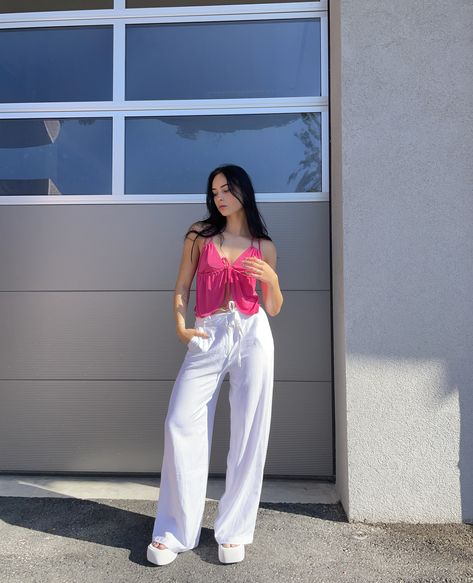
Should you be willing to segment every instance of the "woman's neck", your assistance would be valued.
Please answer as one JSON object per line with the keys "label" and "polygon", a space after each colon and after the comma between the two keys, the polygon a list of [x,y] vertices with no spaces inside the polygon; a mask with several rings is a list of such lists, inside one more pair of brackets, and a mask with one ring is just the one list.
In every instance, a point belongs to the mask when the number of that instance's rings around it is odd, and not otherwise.
{"label": "woman's neck", "polygon": [[243,209],[227,217],[226,225],[224,231],[227,234],[231,237],[235,237],[236,238],[241,237],[250,238],[251,236]]}

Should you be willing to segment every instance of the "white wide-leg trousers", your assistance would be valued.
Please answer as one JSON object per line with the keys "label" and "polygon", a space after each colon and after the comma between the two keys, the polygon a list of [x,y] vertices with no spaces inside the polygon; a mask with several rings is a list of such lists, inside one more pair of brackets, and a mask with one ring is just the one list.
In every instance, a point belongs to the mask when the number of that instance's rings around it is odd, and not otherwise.
{"label": "white wide-leg trousers", "polygon": [[262,486],[264,469],[270,430],[274,372],[274,343],[268,316],[261,306],[255,315],[242,314],[231,299],[228,312],[215,313],[203,318],[195,317],[195,327],[206,332],[210,338],[194,336],[187,346],[187,352],[173,386],[164,428],[164,452],[161,472],[160,491],[151,541],[161,542],[174,552],[181,552],[198,546],[205,503],[215,409],[222,381],[228,371],[230,380],[229,397],[231,410],[230,429],[231,433],[226,472],[225,491],[219,502],[214,528],[214,535],[217,543],[252,544]]}

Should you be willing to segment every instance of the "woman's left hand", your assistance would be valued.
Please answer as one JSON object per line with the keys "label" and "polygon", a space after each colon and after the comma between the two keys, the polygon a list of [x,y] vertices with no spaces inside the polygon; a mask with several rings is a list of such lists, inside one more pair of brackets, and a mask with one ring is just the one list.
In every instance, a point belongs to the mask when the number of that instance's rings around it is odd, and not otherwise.
{"label": "woman's left hand", "polygon": [[277,275],[273,268],[265,261],[256,257],[250,257],[243,259],[242,264],[244,264],[246,274],[255,278],[261,281],[269,284],[273,284],[277,278]]}

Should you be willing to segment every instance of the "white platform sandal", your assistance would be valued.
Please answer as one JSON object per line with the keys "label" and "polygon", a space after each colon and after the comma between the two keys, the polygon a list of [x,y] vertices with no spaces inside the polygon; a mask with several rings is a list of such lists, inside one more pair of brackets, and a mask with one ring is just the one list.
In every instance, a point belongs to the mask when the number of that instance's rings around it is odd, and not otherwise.
{"label": "white platform sandal", "polygon": [[240,544],[233,547],[224,547],[221,543],[218,546],[218,555],[220,562],[225,563],[232,563],[239,562],[243,560],[245,555],[245,544]]}
{"label": "white platform sandal", "polygon": [[171,563],[177,556],[179,554],[173,551],[168,548],[160,549],[154,546],[151,542],[147,548],[147,560],[157,565],[165,565]]}

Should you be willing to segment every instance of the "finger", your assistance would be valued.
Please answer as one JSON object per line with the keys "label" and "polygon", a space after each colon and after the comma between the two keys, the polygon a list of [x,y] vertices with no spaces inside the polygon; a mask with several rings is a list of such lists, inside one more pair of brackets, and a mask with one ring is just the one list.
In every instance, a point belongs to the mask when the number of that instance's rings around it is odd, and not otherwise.
{"label": "finger", "polygon": [[257,272],[248,272],[247,275],[251,277],[258,278],[259,278],[261,274]]}
{"label": "finger", "polygon": [[261,268],[261,263],[260,265],[259,260],[255,261],[254,261],[246,263],[245,268],[250,269]]}

